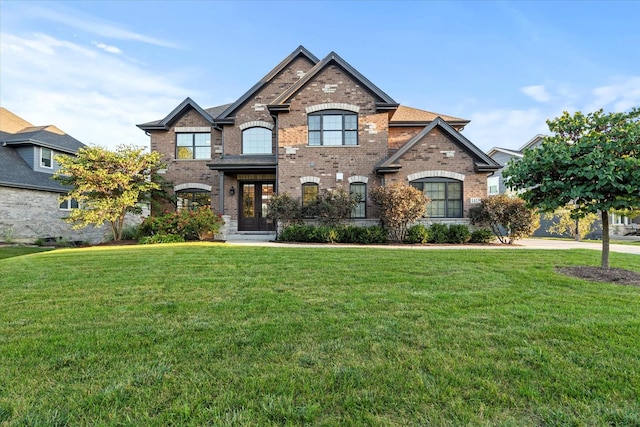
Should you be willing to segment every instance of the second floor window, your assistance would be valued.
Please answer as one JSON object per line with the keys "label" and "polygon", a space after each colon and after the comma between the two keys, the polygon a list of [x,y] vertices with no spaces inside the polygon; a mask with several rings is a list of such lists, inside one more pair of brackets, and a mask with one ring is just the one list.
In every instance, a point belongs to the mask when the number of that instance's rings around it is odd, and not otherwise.
{"label": "second floor window", "polygon": [[211,159],[211,137],[210,133],[178,133],[176,136],[176,159]]}
{"label": "second floor window", "polygon": [[358,115],[355,113],[344,111],[329,110],[311,114],[308,117],[308,144],[311,146],[321,146],[358,145]]}
{"label": "second floor window", "polygon": [[52,160],[53,154],[51,149],[45,148],[40,148],[40,166],[46,168],[52,168]]}
{"label": "second floor window", "polygon": [[243,130],[242,134],[242,154],[272,154],[273,151],[272,146],[272,133],[269,129],[261,127],[254,127]]}

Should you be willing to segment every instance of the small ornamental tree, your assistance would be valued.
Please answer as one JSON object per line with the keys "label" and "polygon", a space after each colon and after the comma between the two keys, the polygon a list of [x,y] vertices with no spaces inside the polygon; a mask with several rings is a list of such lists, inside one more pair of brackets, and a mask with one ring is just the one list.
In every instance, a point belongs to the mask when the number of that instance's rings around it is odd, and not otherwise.
{"label": "small ornamental tree", "polygon": [[271,197],[267,206],[266,217],[274,222],[276,229],[276,239],[278,238],[280,225],[283,229],[290,225],[302,223],[302,216],[300,204],[297,199],[293,199],[288,193],[285,192],[276,194]]}
{"label": "small ornamental tree", "polygon": [[73,187],[60,201],[76,199],[79,207],[71,210],[70,215],[64,219],[77,229],[92,225],[100,226],[105,222],[110,223],[114,240],[121,240],[125,217],[128,212],[136,213],[136,204],[149,192],[160,187],[150,179],[151,174],[161,168],[161,154],[156,152],[145,153],[143,148],[121,145],[114,152],[100,147],[82,147],[75,156],[56,156],[56,160],[60,165],[60,169],[54,174],[54,178],[63,184]]}
{"label": "small ornamental tree", "polygon": [[320,193],[315,201],[304,207],[303,216],[316,218],[323,225],[334,226],[340,224],[350,218],[354,209],[360,201],[359,195],[355,194],[351,194],[342,188],[331,190],[326,190]]}
{"label": "small ornamental tree", "polygon": [[554,220],[554,223],[547,228],[547,232],[563,235],[567,235],[572,237],[577,241],[583,239],[592,231],[592,227],[598,216],[594,213],[583,214],[582,217],[572,215],[576,209],[575,205],[571,205],[571,204],[558,209],[552,213],[545,213],[544,218],[550,220]]}
{"label": "small ornamental tree", "polygon": [[506,244],[511,244],[516,240],[532,235],[535,230],[539,227],[539,214],[533,210],[528,208],[523,200],[516,197],[511,197],[504,195],[490,196],[481,200],[481,205],[470,209],[469,213],[471,224],[482,226],[489,226],[501,243]]}
{"label": "small ornamental tree", "polygon": [[421,191],[405,183],[398,182],[383,187],[381,186],[373,188],[370,192],[371,197],[374,203],[379,207],[380,217],[383,227],[389,231],[389,236],[392,241],[401,242],[405,240],[408,225],[416,221],[422,217],[426,210],[426,206],[430,201]]}
{"label": "small ornamental tree", "polygon": [[571,202],[576,204],[575,216],[580,217],[590,213],[600,213],[603,231],[601,264],[603,268],[609,268],[609,213],[616,210],[637,209],[640,205],[640,108],[634,108],[624,113],[605,113],[601,110],[584,115],[580,112],[571,115],[565,111],[561,117],[546,121],[553,136],[545,137],[541,147],[526,151],[522,159],[509,165],[503,172],[509,186],[521,191],[520,195],[530,207],[539,209],[544,212],[551,212]]}

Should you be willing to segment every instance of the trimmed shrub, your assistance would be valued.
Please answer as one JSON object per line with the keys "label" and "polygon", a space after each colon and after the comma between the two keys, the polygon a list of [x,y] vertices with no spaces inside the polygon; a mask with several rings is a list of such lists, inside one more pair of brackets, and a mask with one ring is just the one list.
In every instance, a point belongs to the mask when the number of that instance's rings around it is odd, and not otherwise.
{"label": "trimmed shrub", "polygon": [[388,230],[389,237],[392,241],[401,242],[405,240],[408,224],[415,222],[422,217],[426,209],[426,204],[431,201],[419,190],[405,183],[399,182],[382,187],[375,187],[370,193],[372,200],[379,208],[382,225]]}
{"label": "trimmed shrub", "polygon": [[470,243],[490,243],[495,240],[495,235],[491,229],[485,228],[474,230],[471,234]]}
{"label": "trimmed shrub", "polygon": [[429,229],[429,243],[443,244],[448,242],[448,228],[446,224],[432,223]]}
{"label": "trimmed shrub", "polygon": [[406,235],[405,242],[412,244],[424,244],[428,242],[429,238],[429,229],[422,224],[418,224],[408,228]]}
{"label": "trimmed shrub", "polygon": [[152,217],[147,217],[139,227],[139,235],[143,237],[160,234],[167,235],[179,235],[185,240],[205,240],[219,231],[224,222],[221,215],[215,213],[207,206],[203,206],[195,210],[182,210]]}
{"label": "trimmed shrub", "polygon": [[282,230],[278,238],[279,241],[298,242],[327,243],[345,243],[368,244],[378,244],[387,242],[387,230],[379,226],[364,227],[354,226],[324,226],[302,225],[290,225]]}
{"label": "trimmed shrub", "polygon": [[530,236],[540,226],[539,217],[537,211],[527,208],[526,203],[522,199],[515,197],[509,197],[505,195],[499,195],[497,196],[490,196],[481,200],[481,206],[469,209],[469,215],[472,225],[489,226],[501,243],[511,244],[516,240]]}
{"label": "trimmed shrub", "polygon": [[448,243],[457,244],[463,244],[469,241],[471,237],[471,234],[468,227],[463,224],[453,224],[448,227],[447,235],[447,239]]}
{"label": "trimmed shrub", "polygon": [[139,241],[140,244],[149,244],[170,243],[176,243],[185,242],[185,240],[182,236],[173,234],[155,234],[155,235],[143,237]]}

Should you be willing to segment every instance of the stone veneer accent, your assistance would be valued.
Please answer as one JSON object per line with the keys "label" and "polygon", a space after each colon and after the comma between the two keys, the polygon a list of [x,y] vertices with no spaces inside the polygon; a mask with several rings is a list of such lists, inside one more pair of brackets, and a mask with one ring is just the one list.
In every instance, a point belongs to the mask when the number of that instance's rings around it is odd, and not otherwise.
{"label": "stone veneer accent", "polygon": [[300,178],[300,182],[301,184],[308,183],[313,183],[320,184],[320,179],[319,177],[309,176],[305,176]]}
{"label": "stone veneer accent", "polygon": [[238,126],[240,130],[244,130],[253,127],[262,127],[267,128],[271,130],[273,130],[274,126],[274,124],[264,121],[250,121],[242,124]]}
{"label": "stone veneer accent", "polygon": [[346,103],[333,102],[331,103],[326,103],[310,106],[305,109],[307,114],[323,110],[333,110],[331,109],[340,110],[344,110],[353,112],[357,113],[361,110],[359,106]]}
{"label": "stone veneer accent", "polygon": [[[55,238],[60,237],[69,241],[79,241],[96,243],[104,240],[105,234],[109,232],[110,228],[107,224],[98,228],[90,226],[77,230],[72,229],[70,224],[66,223],[62,218],[68,215],[69,211],[60,209],[58,198],[60,194],[51,192],[7,187],[0,187],[0,235],[0,241],[12,241],[24,243],[33,243],[36,239],[51,237]],[[134,223],[127,220],[126,224]]]}
{"label": "stone veneer accent", "polygon": [[209,185],[200,183],[195,183],[189,182],[191,183],[185,183],[174,186],[174,191],[178,191],[190,189],[199,189],[203,190],[211,192],[213,186]]}
{"label": "stone veneer accent", "polygon": [[359,175],[355,175],[357,176],[352,176],[348,178],[348,182],[351,184],[352,183],[361,182],[366,184],[367,182],[368,184],[369,179],[368,177]]}
{"label": "stone veneer accent", "polygon": [[455,179],[461,181],[465,181],[465,175],[458,173],[449,171],[441,170],[434,170],[430,171],[424,171],[408,175],[407,178],[408,181],[413,181],[419,179],[431,177],[441,177]]}

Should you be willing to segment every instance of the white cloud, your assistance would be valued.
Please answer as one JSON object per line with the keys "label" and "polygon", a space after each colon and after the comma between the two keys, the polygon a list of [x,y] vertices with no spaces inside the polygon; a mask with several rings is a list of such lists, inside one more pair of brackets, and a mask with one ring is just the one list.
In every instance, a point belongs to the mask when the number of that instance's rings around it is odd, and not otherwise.
{"label": "white cloud", "polygon": [[595,98],[587,107],[587,111],[592,111],[603,108],[607,111],[626,111],[633,107],[640,107],[640,76],[635,76],[624,78],[617,78],[615,83],[598,87],[592,90],[592,93]]}
{"label": "white cloud", "polygon": [[107,38],[122,40],[134,41],[169,48],[176,48],[179,46],[175,43],[138,33],[120,27],[114,24],[100,20],[93,16],[83,14],[75,10],[69,9],[61,10],[59,4],[56,9],[37,6],[32,6],[27,3],[25,7],[29,13],[41,19],[64,24],[82,31]]}
{"label": "white cloud", "polygon": [[63,40],[40,34],[24,37],[6,33],[0,33],[0,54],[2,58],[2,74],[0,80],[0,92],[2,96],[2,105],[25,119],[37,125],[54,124],[74,137],[87,144],[95,144],[111,148],[123,143],[148,146],[149,139],[135,124],[162,118],[187,96],[196,96],[198,92],[182,85],[189,77],[185,71],[177,69],[169,76],[154,68],[148,68],[130,61],[126,57],[88,48]]}
{"label": "white cloud", "polygon": [[122,54],[123,52],[122,50],[117,47],[104,44],[105,43],[95,43],[95,46],[109,53],[118,54]]}
{"label": "white cloud", "polygon": [[527,86],[520,89],[523,93],[534,99],[535,101],[542,102],[547,102],[551,100],[551,95],[547,91],[544,85],[534,85],[530,86]]}

